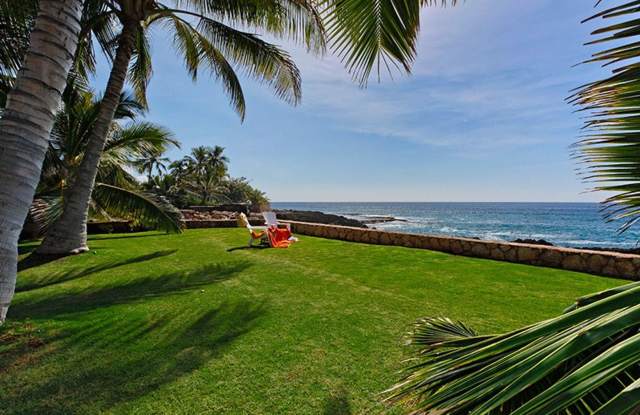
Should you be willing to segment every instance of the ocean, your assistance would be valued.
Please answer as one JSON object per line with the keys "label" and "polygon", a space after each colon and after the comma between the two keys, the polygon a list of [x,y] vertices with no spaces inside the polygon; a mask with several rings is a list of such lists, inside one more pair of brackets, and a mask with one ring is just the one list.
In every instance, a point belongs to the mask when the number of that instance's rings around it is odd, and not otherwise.
{"label": "ocean", "polygon": [[595,247],[636,248],[640,247],[640,227],[631,229],[621,234],[617,232],[621,223],[605,223],[597,203],[450,203],[446,202],[408,203],[397,202],[393,203],[381,202],[359,203],[342,202],[338,203],[280,202],[271,204],[277,209],[311,210],[342,215],[347,217],[366,220],[376,216],[393,216],[399,220],[385,223],[377,223],[369,226],[383,230],[478,238],[486,240],[543,239],[558,246],[577,247]]}

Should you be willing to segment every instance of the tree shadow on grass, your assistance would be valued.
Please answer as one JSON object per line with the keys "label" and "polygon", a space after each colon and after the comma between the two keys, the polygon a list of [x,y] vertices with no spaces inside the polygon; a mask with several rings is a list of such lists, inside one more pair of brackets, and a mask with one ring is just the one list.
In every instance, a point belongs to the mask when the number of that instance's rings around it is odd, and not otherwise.
{"label": "tree shadow on grass", "polygon": [[38,254],[34,252],[37,247],[27,247],[19,249],[19,255],[26,253],[29,255],[24,258],[19,260],[18,265],[18,271],[21,271],[46,264],[68,256],[69,255],[46,255]]}
{"label": "tree shadow on grass", "polygon": [[10,317],[14,319],[33,318],[54,318],[59,315],[89,311],[97,308],[119,304],[124,304],[146,300],[160,296],[185,294],[199,287],[226,280],[247,269],[251,265],[248,261],[229,264],[211,264],[195,269],[184,271],[178,271],[155,276],[140,277],[124,282],[116,280],[113,284],[87,288],[67,290],[51,294],[35,295],[26,300],[16,299],[10,311]]}
{"label": "tree shadow on grass", "polygon": [[324,403],[323,411],[323,415],[349,415],[352,413],[348,398],[348,392],[344,388],[340,388],[329,396],[327,398]]}
{"label": "tree shadow on grass", "polygon": [[157,232],[159,233],[155,233],[135,234],[136,233],[128,234],[116,234],[112,236],[111,235],[107,236],[109,234],[97,234],[89,235],[88,240],[90,241],[112,240],[125,239],[144,238],[149,237],[161,237],[167,235],[164,233]]}
{"label": "tree shadow on grass", "polygon": [[[125,413],[127,403],[156,392],[163,387],[198,370],[214,359],[221,357],[230,346],[254,327],[258,318],[265,313],[265,305],[240,300],[221,304],[208,310],[187,309],[179,313],[171,312],[123,315],[98,313],[90,314],[55,337],[48,353],[58,355],[56,360],[47,361],[46,354],[26,367],[15,366],[9,368],[5,382],[0,376],[0,388],[11,379],[14,372],[32,379],[27,382],[13,383],[5,397],[7,413],[99,413],[123,404]],[[163,393],[161,397],[170,399],[170,392]],[[16,361],[22,360],[20,356],[14,356]],[[38,377],[35,372],[47,374]],[[202,393],[215,393],[214,389]]]}
{"label": "tree shadow on grass", "polygon": [[[25,283],[17,283],[16,292],[27,291],[85,277],[95,273],[101,272],[119,267],[151,260],[171,255],[178,251],[177,249],[158,251],[152,253],[139,256],[120,261],[114,261],[101,264],[90,267],[85,267],[68,271],[63,273],[53,274],[44,274],[40,277],[36,279],[30,279],[30,281]],[[38,265],[32,264],[31,266],[25,265],[25,269],[21,265],[23,262],[28,260],[35,255],[32,254],[19,263],[18,267],[20,271]]]}
{"label": "tree shadow on grass", "polygon": [[228,252],[233,252],[239,250],[247,250],[264,249],[268,249],[271,247],[267,245],[258,245],[252,246],[242,245],[244,246],[233,247],[226,250]]}

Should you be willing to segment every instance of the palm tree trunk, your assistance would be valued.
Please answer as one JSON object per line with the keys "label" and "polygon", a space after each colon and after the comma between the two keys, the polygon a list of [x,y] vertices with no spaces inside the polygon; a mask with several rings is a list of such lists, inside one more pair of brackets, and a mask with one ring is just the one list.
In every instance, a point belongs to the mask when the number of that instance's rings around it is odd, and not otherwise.
{"label": "palm tree trunk", "polygon": [[82,8],[82,0],[40,0],[39,9],[34,28],[30,35],[30,46],[18,75],[15,88],[9,93],[6,108],[0,121],[0,324],[4,321],[14,293],[17,271],[17,242],[35,193],[55,116],[77,46]]}
{"label": "palm tree trunk", "polygon": [[98,116],[84,153],[83,159],[75,175],[74,181],[67,192],[62,215],[50,229],[47,233],[37,252],[41,254],[54,254],[58,255],[75,254],[87,251],[87,223],[89,206],[102,153],[124,85],[133,51],[136,33],[138,29],[137,22],[133,21],[124,24],[119,40],[117,51],[104,96],[101,102]]}

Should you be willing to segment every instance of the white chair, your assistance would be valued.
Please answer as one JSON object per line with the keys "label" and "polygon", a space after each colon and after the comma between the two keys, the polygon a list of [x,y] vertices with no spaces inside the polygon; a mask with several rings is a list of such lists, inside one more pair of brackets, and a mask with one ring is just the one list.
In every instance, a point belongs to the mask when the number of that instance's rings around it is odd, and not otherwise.
{"label": "white chair", "polygon": [[250,234],[249,239],[248,245],[250,248],[253,244],[253,242],[257,240],[261,242],[268,242],[268,238],[264,230],[264,229],[252,227],[247,217],[244,213],[239,213],[237,220],[239,226],[243,226],[247,228]]}
{"label": "white chair", "polygon": [[[261,212],[265,220],[265,225],[268,227],[272,226],[279,227],[280,225],[278,222],[275,212],[271,211],[263,211],[265,212]],[[291,231],[291,229],[290,224],[286,223],[288,224],[284,224],[289,231]]]}

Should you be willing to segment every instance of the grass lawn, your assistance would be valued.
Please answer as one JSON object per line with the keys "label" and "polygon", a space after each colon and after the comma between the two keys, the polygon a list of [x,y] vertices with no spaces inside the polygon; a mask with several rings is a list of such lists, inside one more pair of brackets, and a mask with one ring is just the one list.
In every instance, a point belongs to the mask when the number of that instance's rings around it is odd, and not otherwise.
{"label": "grass lawn", "polygon": [[374,246],[301,236],[301,242],[288,249],[228,249],[246,244],[247,232],[239,229],[203,229],[172,236],[153,233],[96,236],[91,239],[91,253],[40,264],[27,257],[34,244],[24,244],[17,293],[9,316],[10,322],[0,330],[0,414],[25,413],[167,413],[336,414],[380,412],[377,394],[393,383],[403,355],[402,338],[413,319],[428,315],[441,315],[463,320],[482,333],[500,332],[558,314],[578,296],[625,283],[621,280],[397,247]]}

